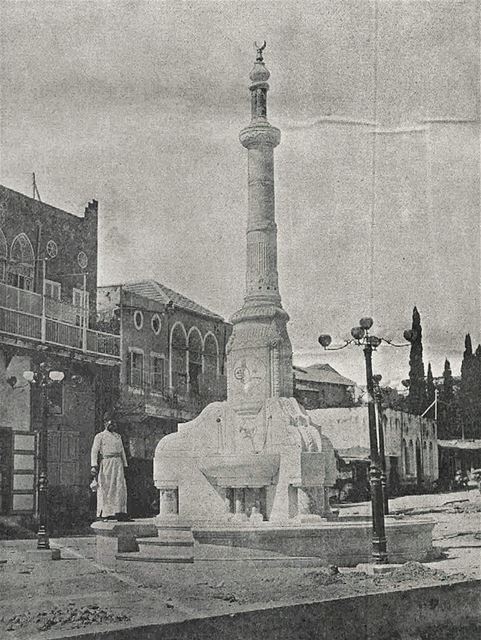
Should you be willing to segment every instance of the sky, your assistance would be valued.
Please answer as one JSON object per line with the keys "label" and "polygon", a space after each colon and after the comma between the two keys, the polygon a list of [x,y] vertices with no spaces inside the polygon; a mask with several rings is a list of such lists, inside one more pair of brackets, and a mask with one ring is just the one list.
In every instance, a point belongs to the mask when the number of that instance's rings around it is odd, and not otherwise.
{"label": "sky", "polygon": [[[99,199],[99,284],[154,278],[227,318],[241,306],[244,293],[247,204],[247,154],[238,141],[238,133],[250,120],[249,74],[255,57],[254,41],[267,40],[265,59],[271,74],[268,102],[269,121],[283,131],[275,162],[280,291],[291,320],[288,326],[297,365],[328,362],[343,374],[363,382],[362,352],[354,347],[327,354],[318,347],[317,335],[329,332],[340,345],[363,315],[373,315],[377,334],[401,342],[403,330],[410,327],[414,304],[421,312],[425,365],[431,361],[435,375],[441,375],[446,356],[458,374],[466,331],[481,342],[480,179],[480,9],[478,0],[363,0],[258,2],[69,1],[1,1],[0,183],[31,195],[31,173],[35,171],[41,200],[79,215],[90,198]],[[374,366],[388,383],[407,377],[409,349],[384,346],[375,355]]]}

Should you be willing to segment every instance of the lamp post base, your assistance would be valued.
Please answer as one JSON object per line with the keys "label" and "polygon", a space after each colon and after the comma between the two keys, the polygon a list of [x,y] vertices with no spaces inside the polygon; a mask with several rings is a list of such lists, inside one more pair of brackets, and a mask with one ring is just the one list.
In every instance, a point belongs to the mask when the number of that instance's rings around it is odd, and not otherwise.
{"label": "lamp post base", "polygon": [[61,553],[59,548],[55,548],[53,549],[34,549],[26,551],[26,561],[38,561],[61,560]]}
{"label": "lamp post base", "polygon": [[371,462],[370,473],[370,482],[372,510],[373,533],[372,542],[372,559],[375,564],[385,564],[388,560],[386,539],[385,532],[384,511],[381,481],[381,474],[380,470],[376,464]]}
{"label": "lamp post base", "polygon": [[397,563],[387,563],[379,564],[365,563],[361,563],[356,566],[357,570],[368,574],[369,575],[380,575],[389,573],[404,565]]}
{"label": "lamp post base", "polygon": [[388,499],[387,486],[386,475],[384,471],[385,470],[381,470],[381,484],[383,501],[383,505],[384,515],[389,515],[389,503]]}

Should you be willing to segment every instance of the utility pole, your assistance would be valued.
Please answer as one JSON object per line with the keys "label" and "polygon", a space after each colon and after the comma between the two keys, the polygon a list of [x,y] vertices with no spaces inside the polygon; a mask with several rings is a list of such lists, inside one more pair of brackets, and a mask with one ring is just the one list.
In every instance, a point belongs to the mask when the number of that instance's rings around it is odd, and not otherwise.
{"label": "utility pole", "polygon": [[33,199],[37,198],[40,202],[42,201],[39,193],[36,181],[35,173],[33,171],[32,176],[32,183],[33,195]]}

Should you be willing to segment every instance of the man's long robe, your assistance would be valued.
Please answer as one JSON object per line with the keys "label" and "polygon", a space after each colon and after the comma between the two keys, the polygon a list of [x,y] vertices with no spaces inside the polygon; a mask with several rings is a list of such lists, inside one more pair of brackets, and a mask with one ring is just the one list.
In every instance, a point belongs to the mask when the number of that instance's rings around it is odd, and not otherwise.
{"label": "man's long robe", "polygon": [[98,466],[99,454],[101,458],[98,476],[97,501],[97,517],[110,517],[120,513],[127,513],[127,492],[124,471],[128,464],[120,435],[106,429],[95,436],[91,452],[91,467]]}

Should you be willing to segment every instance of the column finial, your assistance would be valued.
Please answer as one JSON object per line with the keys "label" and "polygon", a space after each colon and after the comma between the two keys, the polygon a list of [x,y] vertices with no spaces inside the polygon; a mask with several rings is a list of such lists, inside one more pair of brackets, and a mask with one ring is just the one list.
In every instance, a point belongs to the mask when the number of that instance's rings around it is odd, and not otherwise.
{"label": "column finial", "polygon": [[266,41],[264,40],[262,45],[260,47],[255,41],[254,44],[257,50],[256,62],[263,62],[263,52],[266,47]]}

